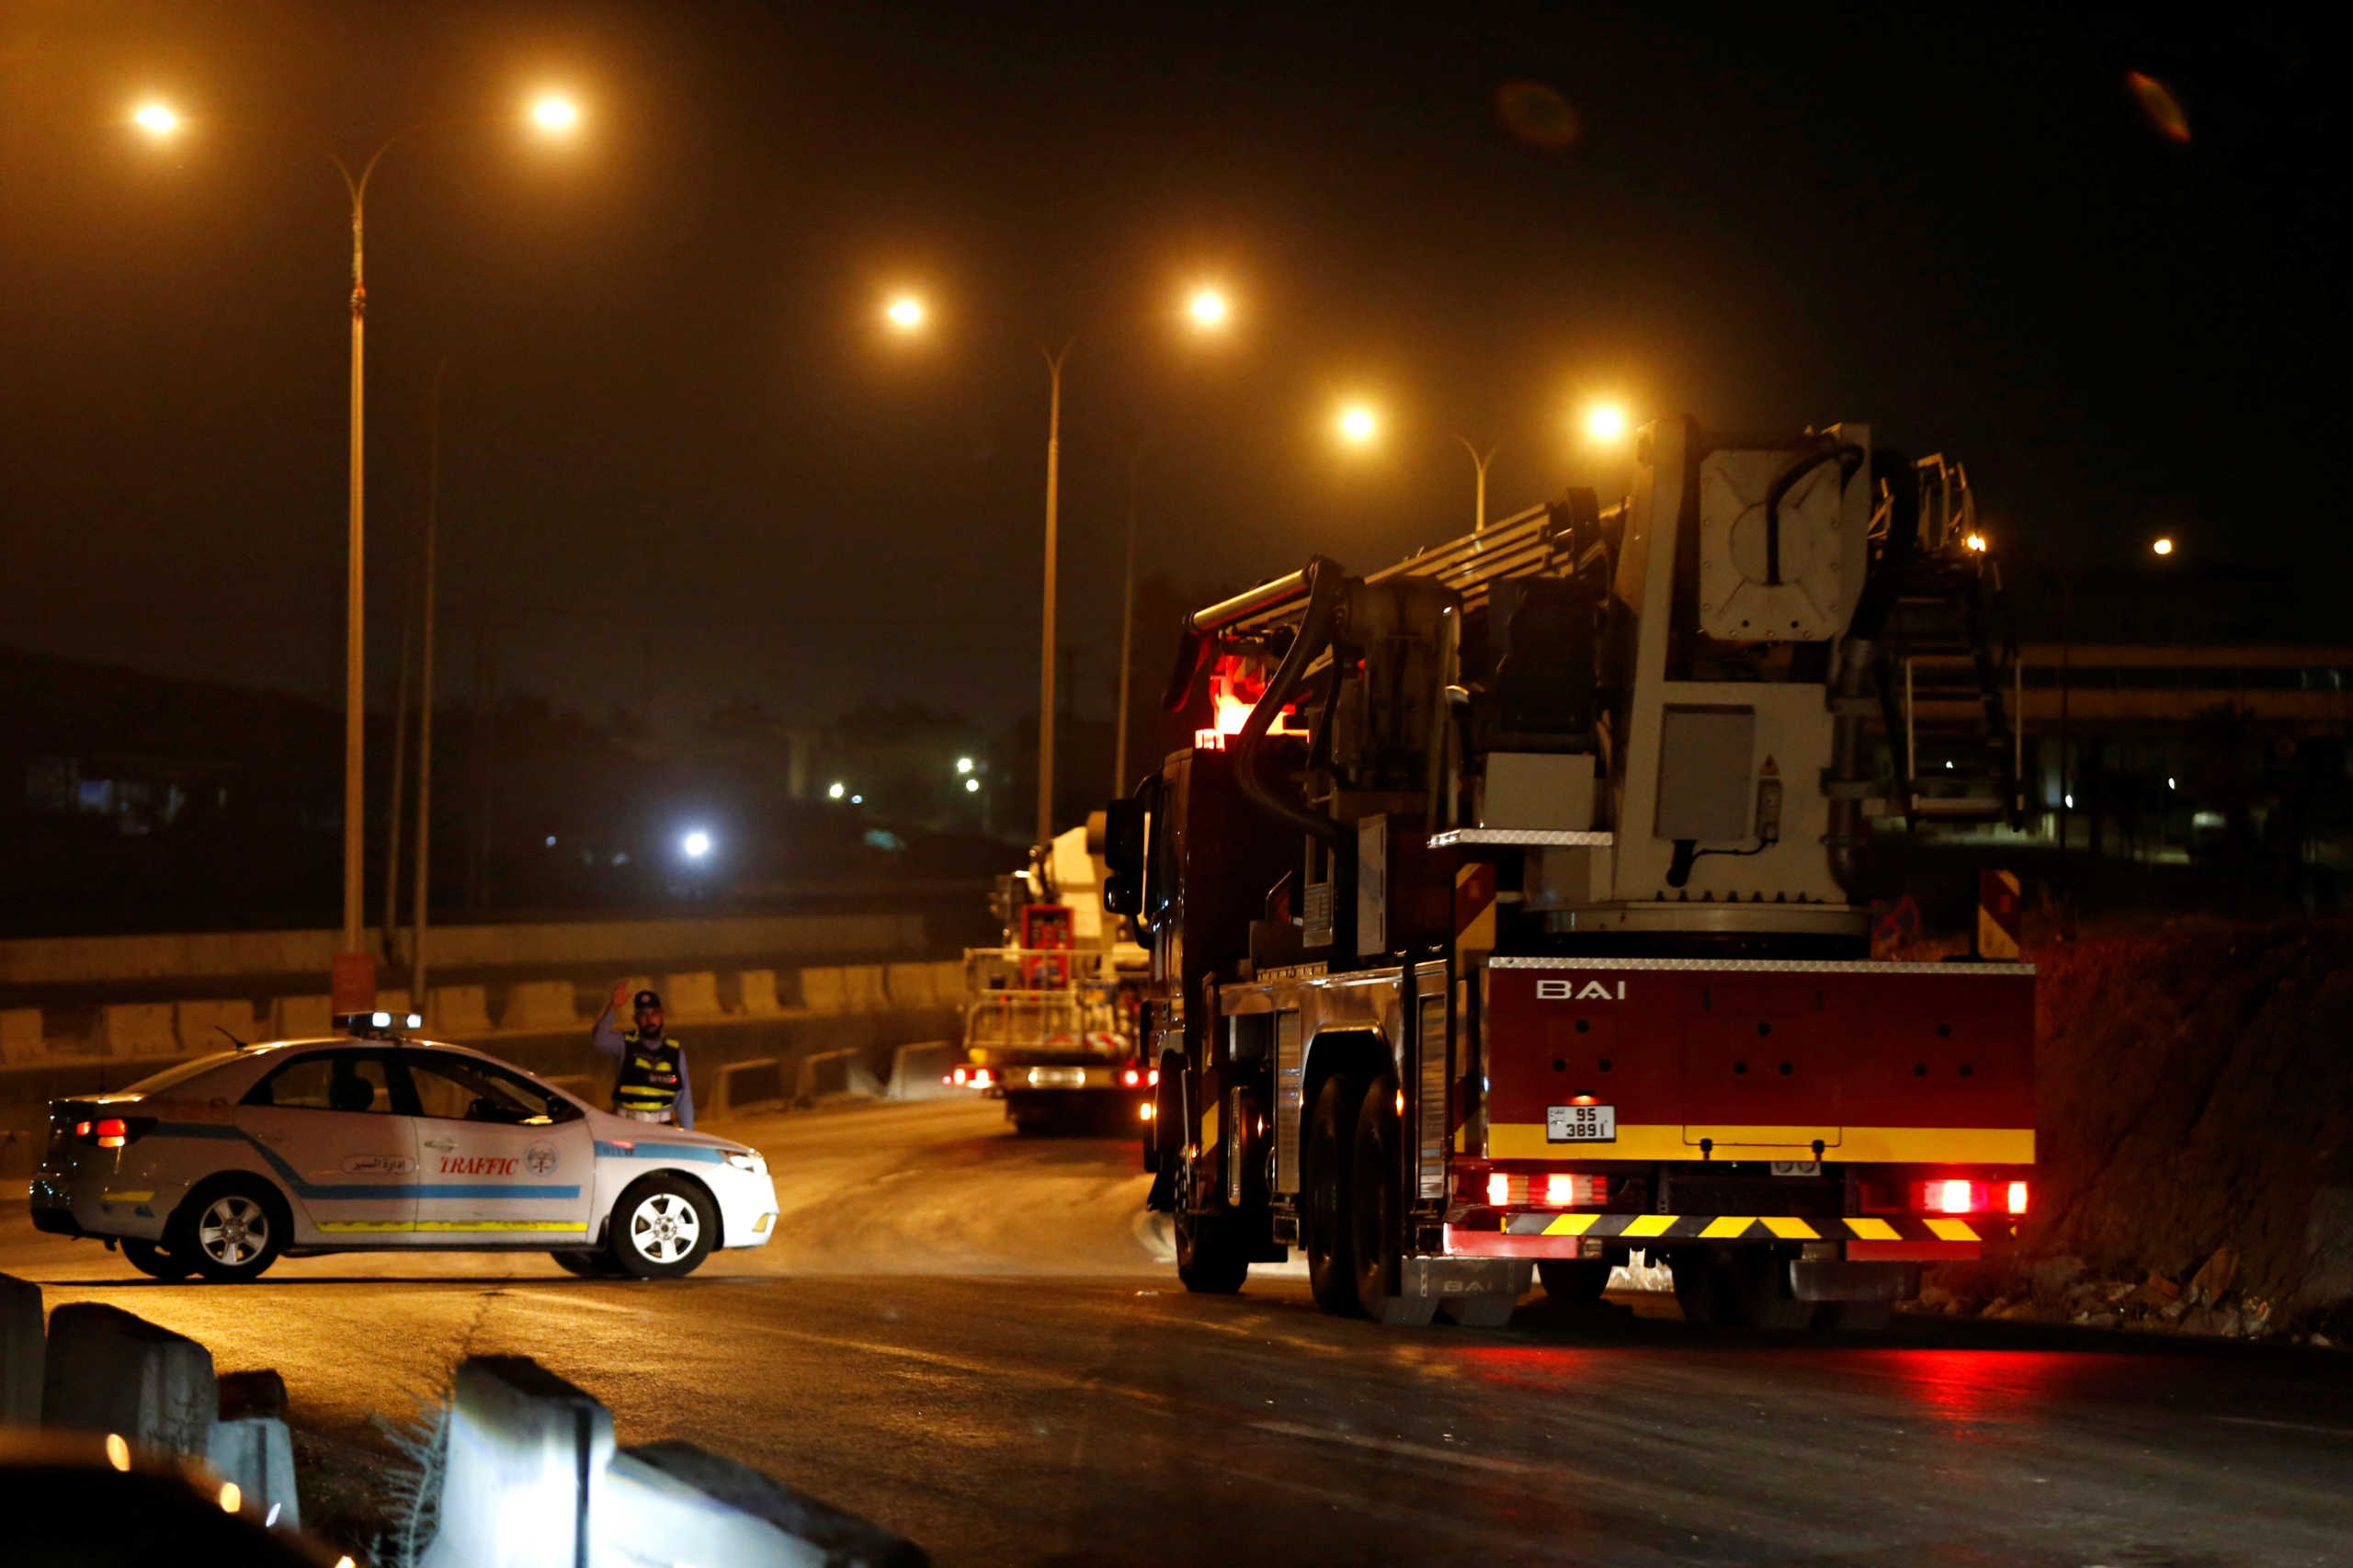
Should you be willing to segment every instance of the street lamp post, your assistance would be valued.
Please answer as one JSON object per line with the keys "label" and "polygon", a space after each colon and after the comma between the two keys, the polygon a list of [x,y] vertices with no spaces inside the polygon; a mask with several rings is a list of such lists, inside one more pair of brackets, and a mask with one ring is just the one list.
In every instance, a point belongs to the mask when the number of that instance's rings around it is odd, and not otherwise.
{"label": "street lamp post", "polygon": [[1072,344],[1067,340],[1060,350],[1042,350],[1050,373],[1050,416],[1047,452],[1039,746],[1039,772],[1036,843],[1043,852],[1052,842],[1053,767],[1055,745],[1055,653],[1058,539],[1059,431],[1063,367]]}
{"label": "street lamp post", "polygon": [[[376,147],[356,176],[340,155],[330,155],[345,183],[350,205],[352,245],[349,382],[345,762],[342,923],[332,985],[337,1012],[367,1010],[375,996],[375,961],[364,946],[364,885],[365,460],[365,198],[373,175],[386,153],[410,132],[449,121],[426,121],[393,132]],[[530,117],[543,131],[568,132],[578,121],[578,109],[566,99],[547,96],[530,106]],[[167,137],[181,129],[181,119],[165,105],[148,104],[134,111],[132,121],[153,137]]]}
{"label": "street lamp post", "polygon": [[1485,498],[1488,467],[1500,443],[1491,444],[1483,454],[1468,437],[1457,434],[1456,437],[1470,455],[1474,464],[1476,482],[1474,506],[1474,533],[1483,532],[1486,513]]}

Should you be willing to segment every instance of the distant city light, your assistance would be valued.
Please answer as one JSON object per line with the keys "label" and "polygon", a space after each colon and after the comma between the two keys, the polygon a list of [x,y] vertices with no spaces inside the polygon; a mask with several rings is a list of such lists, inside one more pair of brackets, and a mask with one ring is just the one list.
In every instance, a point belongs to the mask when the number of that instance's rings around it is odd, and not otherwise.
{"label": "distant city light", "polygon": [[862,794],[852,794],[849,798],[850,804],[858,805],[863,803],[863,798]]}
{"label": "distant city light", "polygon": [[975,764],[974,759],[969,756],[961,756],[957,759],[956,766],[956,770],[959,775],[970,775],[974,771]]}
{"label": "distant city light", "polygon": [[708,832],[699,829],[688,832],[681,840],[681,848],[688,858],[700,859],[708,856],[712,847],[712,839]]}
{"label": "distant city light", "polygon": [[2177,781],[2175,778],[2169,776],[2166,781],[2168,790],[2173,790],[2177,789]]}
{"label": "distant city light", "polygon": [[2175,551],[2175,541],[2169,537],[2160,537],[2153,541],[2152,548],[2154,553],[2160,557],[2168,556]]}
{"label": "distant city light", "polygon": [[903,294],[893,299],[886,308],[885,314],[893,324],[903,330],[911,330],[922,324],[926,315],[925,307],[920,300],[911,295]]}
{"label": "distant city light", "polygon": [[2063,795],[2063,804],[2066,807],[2072,809],[2075,804],[2074,796],[2070,793]]}
{"label": "distant city light", "polygon": [[170,108],[159,103],[150,103],[142,106],[133,113],[132,119],[137,126],[152,134],[159,136],[171,134],[180,127],[179,117]]}
{"label": "distant city light", "polygon": [[1595,405],[1588,413],[1586,420],[1587,434],[1594,440],[1607,442],[1617,440],[1624,434],[1627,426],[1627,417],[1622,408],[1611,403]]}
{"label": "distant city light", "polygon": [[968,778],[965,781],[965,789],[968,793],[978,793],[981,788],[980,780],[975,778]]}
{"label": "distant city light", "polygon": [[549,96],[537,100],[530,108],[531,118],[543,131],[564,131],[573,129],[579,119],[579,109],[571,100],[556,96]]}
{"label": "distant city light", "polygon": [[845,784],[836,780],[828,787],[827,794],[829,799],[836,801],[843,800],[847,793]]}
{"label": "distant city light", "polygon": [[1222,293],[1213,288],[1203,288],[1194,293],[1188,304],[1188,310],[1196,323],[1203,326],[1216,326],[1223,323],[1229,312],[1228,303]]}
{"label": "distant city light", "polygon": [[1987,539],[1981,533],[1972,533],[1965,537],[1964,542],[1966,549],[1972,552],[1984,552],[1987,548]]}
{"label": "distant city light", "polygon": [[556,846],[558,841],[556,835],[551,835],[545,836],[544,846],[551,848]]}
{"label": "distant city light", "polygon": [[1377,431],[1377,420],[1373,411],[1361,404],[1346,407],[1338,416],[1337,426],[1342,437],[1359,445],[1369,443]]}

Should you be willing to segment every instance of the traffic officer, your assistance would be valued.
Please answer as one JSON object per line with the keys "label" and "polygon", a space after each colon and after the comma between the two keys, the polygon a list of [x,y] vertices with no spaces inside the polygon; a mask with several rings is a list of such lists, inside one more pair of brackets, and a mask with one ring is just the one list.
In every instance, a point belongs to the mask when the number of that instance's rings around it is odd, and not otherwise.
{"label": "traffic officer", "polygon": [[[617,1060],[620,1065],[614,1094],[614,1113],[632,1119],[674,1124],[688,1130],[693,1127],[693,1105],[688,1071],[681,1044],[665,1035],[661,997],[650,988],[631,994],[627,981],[617,983],[608,1007],[597,1020],[591,1041],[597,1051]],[[625,1031],[618,1021],[625,1006],[631,1011],[634,1026]]]}

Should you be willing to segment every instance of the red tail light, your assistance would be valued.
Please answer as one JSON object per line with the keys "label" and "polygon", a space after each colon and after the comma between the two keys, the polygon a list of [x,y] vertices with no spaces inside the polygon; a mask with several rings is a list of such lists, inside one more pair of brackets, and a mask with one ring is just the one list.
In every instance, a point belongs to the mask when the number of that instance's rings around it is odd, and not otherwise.
{"label": "red tail light", "polygon": [[952,1078],[955,1085],[961,1085],[967,1083],[969,1075],[966,1068],[959,1066],[953,1070]]}
{"label": "red tail light", "polygon": [[76,1121],[72,1128],[74,1139],[103,1148],[121,1148],[135,1141],[153,1124],[152,1118],[104,1118]]}
{"label": "red tail light", "polygon": [[1598,1207],[1608,1200],[1608,1181],[1606,1176],[1556,1172],[1533,1174],[1489,1172],[1483,1180],[1475,1176],[1466,1179],[1464,1198],[1475,1198],[1483,1193],[1484,1202],[1495,1207],[1542,1207],[1564,1209]]}
{"label": "red tail light", "polygon": [[1915,1184],[1913,1190],[1913,1208],[1933,1213],[1960,1215],[2004,1212],[2016,1216],[2027,1213],[2029,1197],[2029,1184],[2024,1180],[2003,1183],[1989,1183],[1958,1178],[1941,1178]]}
{"label": "red tail light", "polygon": [[1147,1080],[1148,1085],[1156,1087],[1160,1081],[1160,1071],[1156,1068],[1148,1070]]}
{"label": "red tail light", "polygon": [[1131,1087],[1137,1086],[1142,1082],[1142,1075],[1138,1070],[1131,1068],[1126,1070],[1123,1074],[1123,1083],[1125,1086]]}
{"label": "red tail light", "polygon": [[972,1080],[974,1086],[985,1088],[992,1083],[992,1077],[988,1069],[981,1068],[974,1072]]}

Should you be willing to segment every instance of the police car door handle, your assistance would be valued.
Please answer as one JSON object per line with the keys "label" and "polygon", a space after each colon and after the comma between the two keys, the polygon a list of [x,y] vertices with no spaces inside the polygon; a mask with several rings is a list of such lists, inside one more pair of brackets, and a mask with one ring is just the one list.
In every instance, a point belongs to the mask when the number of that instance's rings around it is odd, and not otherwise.
{"label": "police car door handle", "polygon": [[442,1140],[420,1140],[422,1147],[445,1151],[453,1150],[456,1146],[455,1141]]}

